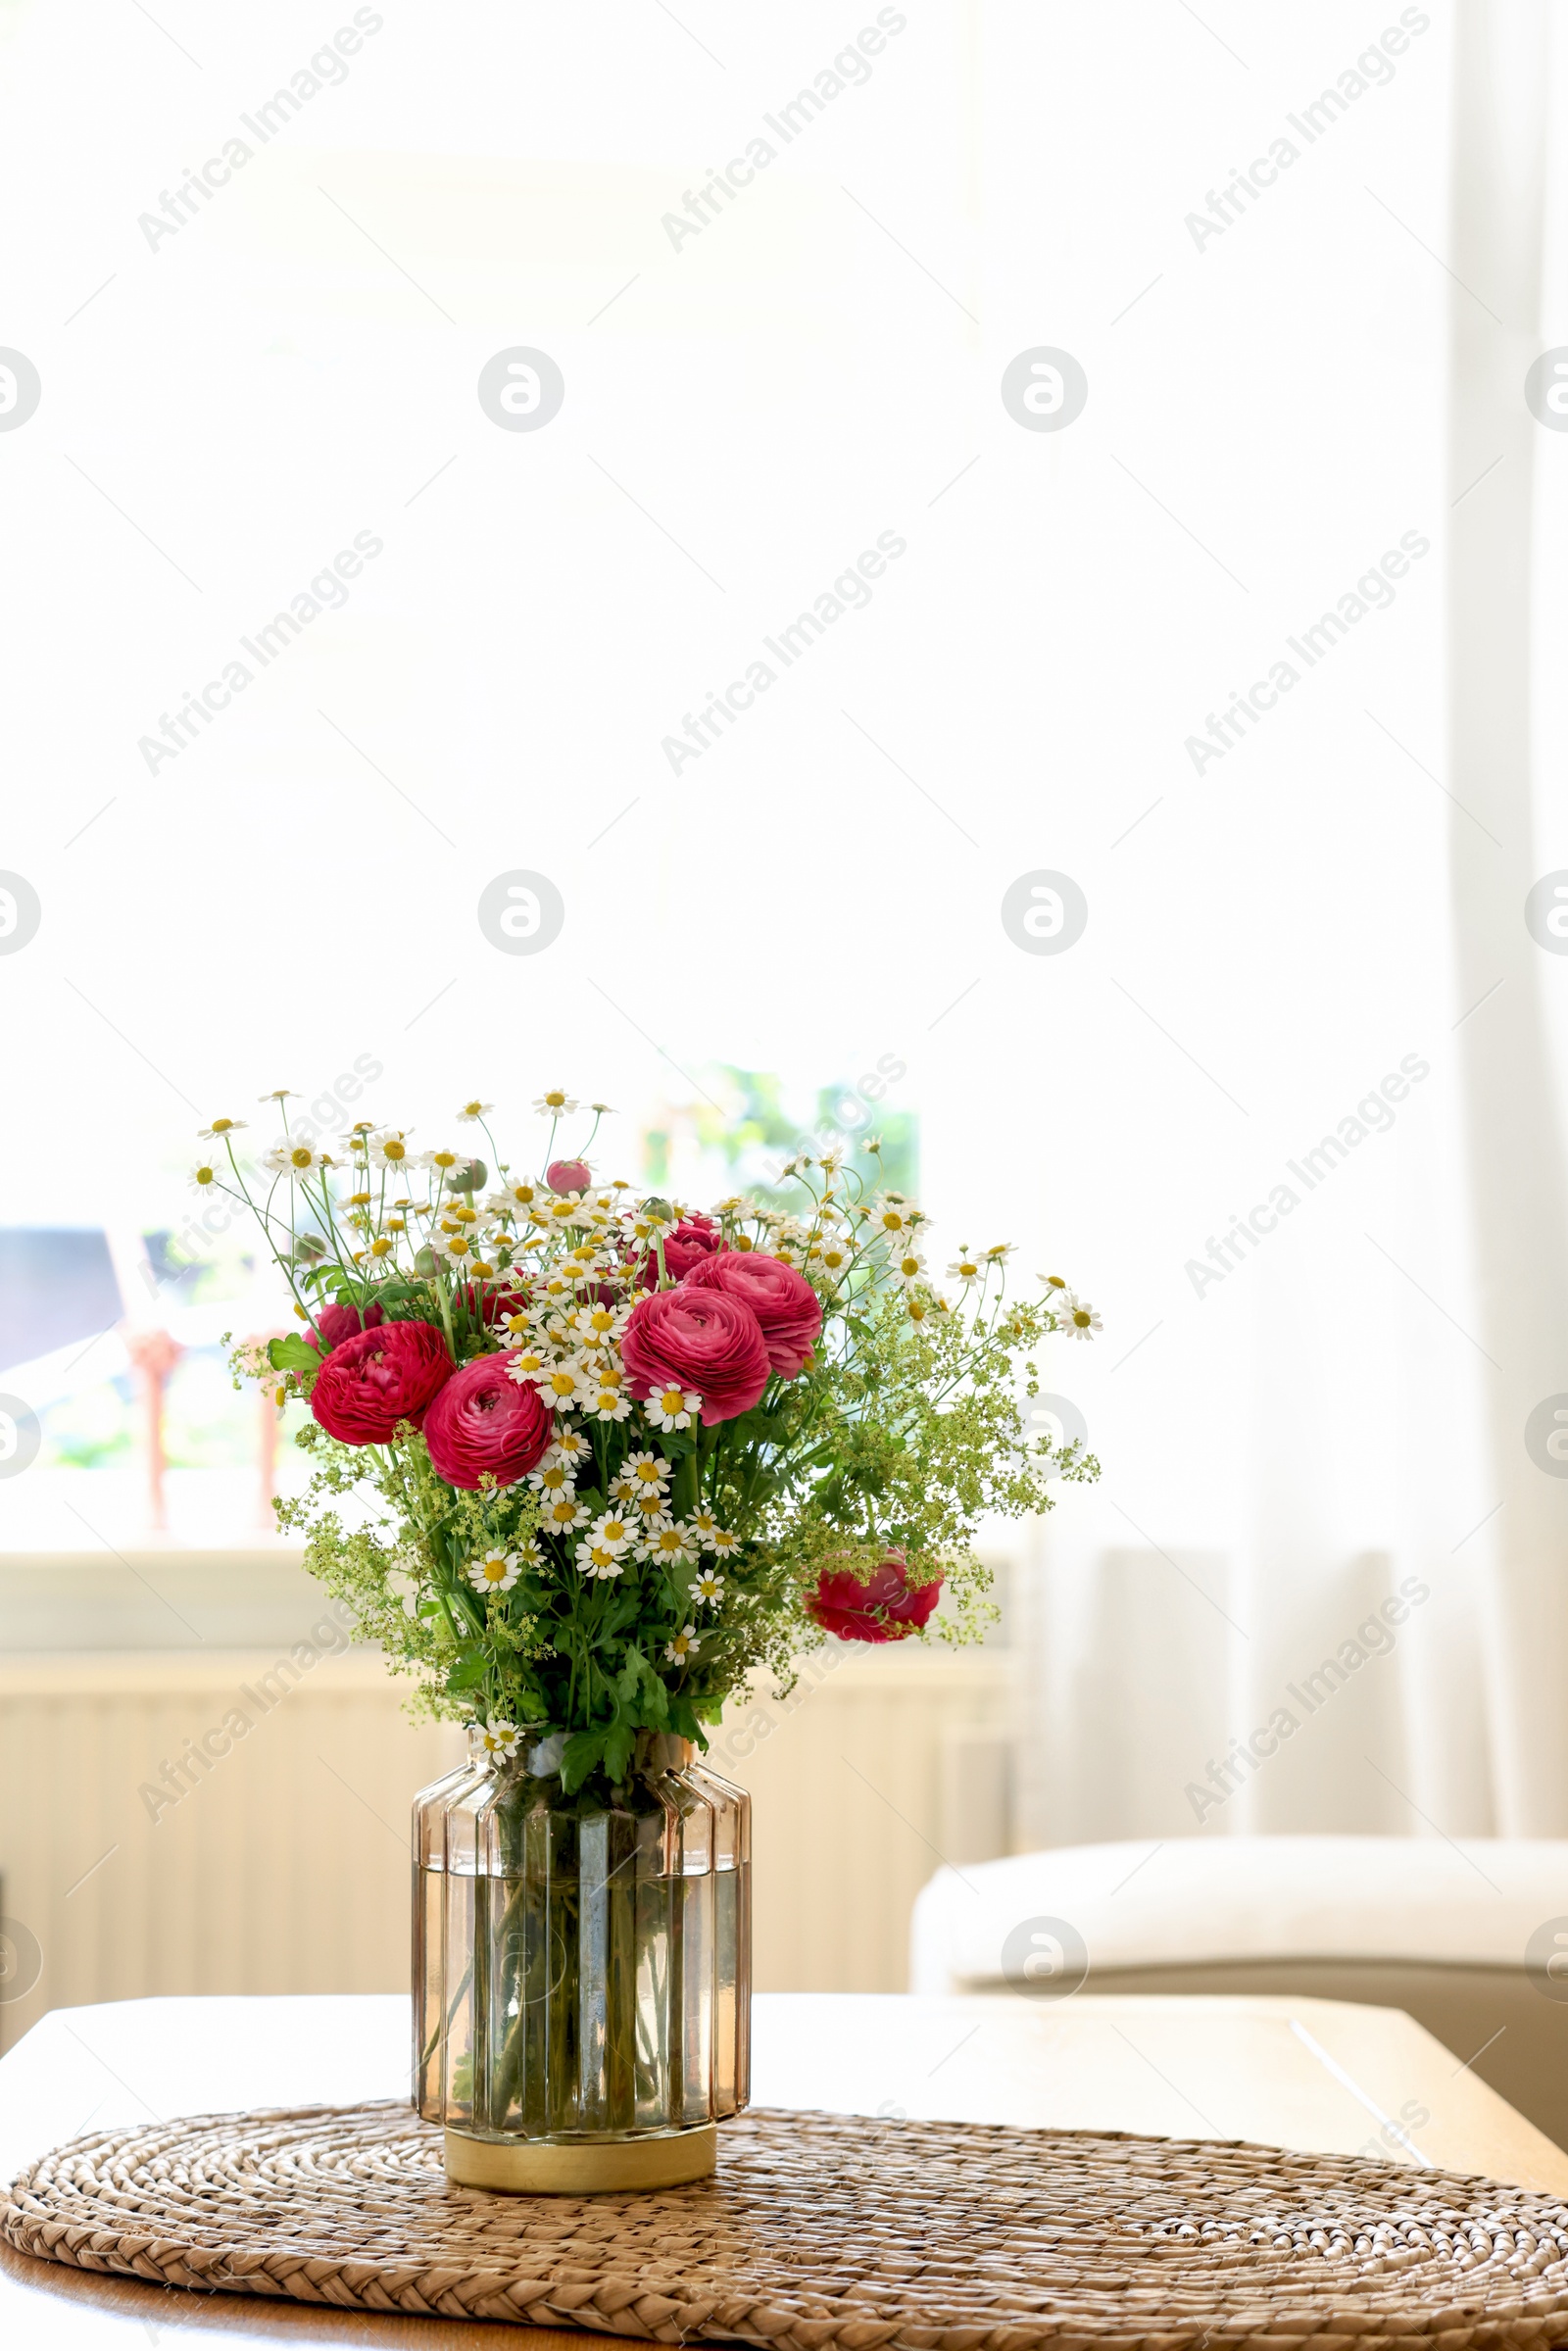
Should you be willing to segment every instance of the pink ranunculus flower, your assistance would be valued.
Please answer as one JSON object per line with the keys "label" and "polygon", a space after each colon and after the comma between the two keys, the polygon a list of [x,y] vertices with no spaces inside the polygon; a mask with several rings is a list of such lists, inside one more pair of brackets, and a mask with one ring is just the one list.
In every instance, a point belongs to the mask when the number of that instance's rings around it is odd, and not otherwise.
{"label": "pink ranunculus flower", "polygon": [[585,1192],[592,1183],[591,1169],[586,1161],[579,1159],[557,1159],[547,1168],[545,1180],[550,1189],[560,1196]]}
{"label": "pink ranunculus flower", "polygon": [[943,1577],[911,1588],[904,1551],[891,1549],[863,1582],[854,1572],[823,1569],[815,1592],[806,1599],[807,1611],[818,1625],[841,1640],[879,1643],[902,1640],[925,1625],[936,1607],[943,1587]]}
{"label": "pink ranunculus flower", "polygon": [[315,1314],[315,1327],[325,1348],[329,1351],[350,1336],[381,1324],[384,1320],[384,1309],[378,1301],[373,1300],[364,1308],[348,1303],[327,1302],[319,1306]]}
{"label": "pink ranunculus flower", "polygon": [[453,1362],[442,1333],[424,1321],[387,1322],[350,1335],[331,1349],[315,1378],[311,1396],[312,1414],[330,1436],[348,1445],[389,1443],[402,1421],[419,1428],[433,1397],[453,1374]]}
{"label": "pink ranunculus flower", "polygon": [[[672,1284],[678,1284],[696,1267],[723,1249],[722,1235],[718,1226],[706,1214],[695,1212],[662,1236],[662,1252],[665,1271]],[[653,1290],[659,1283],[659,1249],[651,1245],[638,1278],[640,1287]]]}
{"label": "pink ranunculus flower", "polygon": [[507,1375],[517,1350],[509,1350],[470,1361],[449,1379],[425,1415],[423,1431],[433,1468],[451,1485],[470,1492],[478,1487],[482,1475],[488,1472],[500,1487],[514,1484],[535,1467],[552,1441],[554,1424],[550,1409],[532,1385],[520,1385]]}
{"label": "pink ranunculus flower", "polygon": [[708,1427],[740,1416],[760,1400],[771,1372],[766,1344],[760,1324],[749,1306],[724,1292],[682,1286],[642,1297],[633,1308],[621,1340],[621,1356],[632,1394],[640,1400],[666,1385],[697,1393],[702,1398],[701,1420]]}
{"label": "pink ranunculus flower", "polygon": [[797,1269],[766,1253],[726,1251],[699,1259],[686,1276],[687,1286],[719,1290],[749,1305],[761,1327],[772,1370],[786,1379],[795,1379],[808,1363],[822,1323],[822,1306],[809,1282]]}

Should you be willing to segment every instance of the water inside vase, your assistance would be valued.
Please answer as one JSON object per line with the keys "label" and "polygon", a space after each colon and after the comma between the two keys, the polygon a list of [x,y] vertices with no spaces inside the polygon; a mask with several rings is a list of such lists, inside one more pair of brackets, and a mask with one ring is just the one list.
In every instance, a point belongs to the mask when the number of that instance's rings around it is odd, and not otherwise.
{"label": "water inside vase", "polygon": [[[426,1794],[416,1874],[416,2104],[425,2116],[479,2134],[545,2136],[672,2131],[733,2115],[749,2098],[750,1870],[744,1794],[707,1772],[664,1773],[604,1798],[563,1795],[559,1782],[472,1788],[461,1774]],[[429,1798],[445,1796],[441,1838],[429,1835]]]}

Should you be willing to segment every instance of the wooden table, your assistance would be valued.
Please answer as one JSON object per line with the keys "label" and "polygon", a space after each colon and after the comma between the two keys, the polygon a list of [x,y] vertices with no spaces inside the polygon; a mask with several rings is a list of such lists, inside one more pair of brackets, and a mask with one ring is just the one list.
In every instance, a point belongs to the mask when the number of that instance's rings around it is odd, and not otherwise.
{"label": "wooden table", "polygon": [[[757,2104],[1034,2126],[1126,2130],[1193,2138],[1251,2138],[1301,2150],[1379,2153],[1394,2164],[1476,2172],[1568,2195],[1568,2158],[1405,2015],[1385,2009],[1281,1998],[906,1998],[890,1995],[762,1995],[756,2003],[755,2097]],[[406,1998],[169,1998],[54,2011],[0,2063],[0,2178],[78,2131],[201,2111],[403,2096],[408,2082]],[[95,2351],[98,2346],[205,2346],[241,2336],[307,2342],[490,2347],[501,2339],[494,2326],[328,2312],[98,2278],[0,2250],[0,2341],[21,2351]],[[581,2351],[591,2337],[529,2329],[528,2351]]]}

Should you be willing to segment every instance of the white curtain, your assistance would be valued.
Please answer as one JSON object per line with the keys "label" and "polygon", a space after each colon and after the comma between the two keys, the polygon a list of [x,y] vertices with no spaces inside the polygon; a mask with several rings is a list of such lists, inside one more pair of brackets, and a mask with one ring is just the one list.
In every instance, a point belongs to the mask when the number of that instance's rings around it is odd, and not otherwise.
{"label": "white curtain", "polygon": [[[1407,520],[1434,543],[1422,586],[1333,655],[1347,674],[1302,678],[1297,743],[1281,724],[1205,772],[1206,858],[1168,869],[1167,890],[1198,935],[1188,952],[1127,983],[1149,1015],[1134,1046],[1158,1051],[1155,1017],[1211,1079],[1199,1126],[1224,1139],[1215,1155],[1140,1089],[1114,1121],[1138,1183],[1119,1189],[1110,1222],[1206,1265],[1205,1246],[1280,1173],[1299,1202],[1199,1298],[1167,1274],[1072,1388],[1108,1473],[1093,1497],[1070,1493],[1019,1571],[1033,1670],[1019,1831],[1024,1842],[1268,1831],[1565,1835],[1568,1488],[1544,1449],[1554,1396],[1568,1389],[1568,1302],[1561,1127],[1567,968],[1526,929],[1526,893],[1563,860],[1565,443],[1526,407],[1525,372],[1568,328],[1561,267],[1563,42],[1544,6],[1470,0],[1414,40],[1400,78],[1292,169],[1322,171],[1297,224],[1270,218],[1261,274],[1224,289],[1204,386],[1222,409],[1231,366],[1248,388],[1242,429],[1224,440],[1262,523],[1248,575],[1313,616]],[[1392,1125],[1315,1162],[1305,1155],[1384,1076],[1421,1067]],[[1214,272],[1265,230],[1261,206],[1203,257]],[[1093,1210],[1066,1177],[1062,1250]],[[1170,434],[1147,465],[1154,488],[1182,473]],[[1309,384],[1281,430],[1280,363]],[[1206,1026],[1194,1004],[1195,964],[1214,987]],[[1323,18],[1311,43],[1326,67],[1338,55]]]}

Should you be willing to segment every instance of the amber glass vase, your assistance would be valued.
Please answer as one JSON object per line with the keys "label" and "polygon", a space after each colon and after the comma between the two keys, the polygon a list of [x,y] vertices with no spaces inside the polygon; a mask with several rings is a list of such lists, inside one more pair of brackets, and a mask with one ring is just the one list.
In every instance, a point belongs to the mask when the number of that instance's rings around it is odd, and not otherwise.
{"label": "amber glass vase", "polygon": [[597,1778],[568,1795],[560,1780],[561,1735],[526,1742],[514,1762],[495,1766],[473,1736],[468,1763],[415,1798],[414,2103],[422,2117],[445,2126],[448,2174],[466,2184],[543,2193],[666,2185],[712,2170],[718,2122],[748,2104],[750,2064],[750,1799],[744,1791],[698,1765],[686,1741],[643,1736],[628,1782],[612,1788]]}

